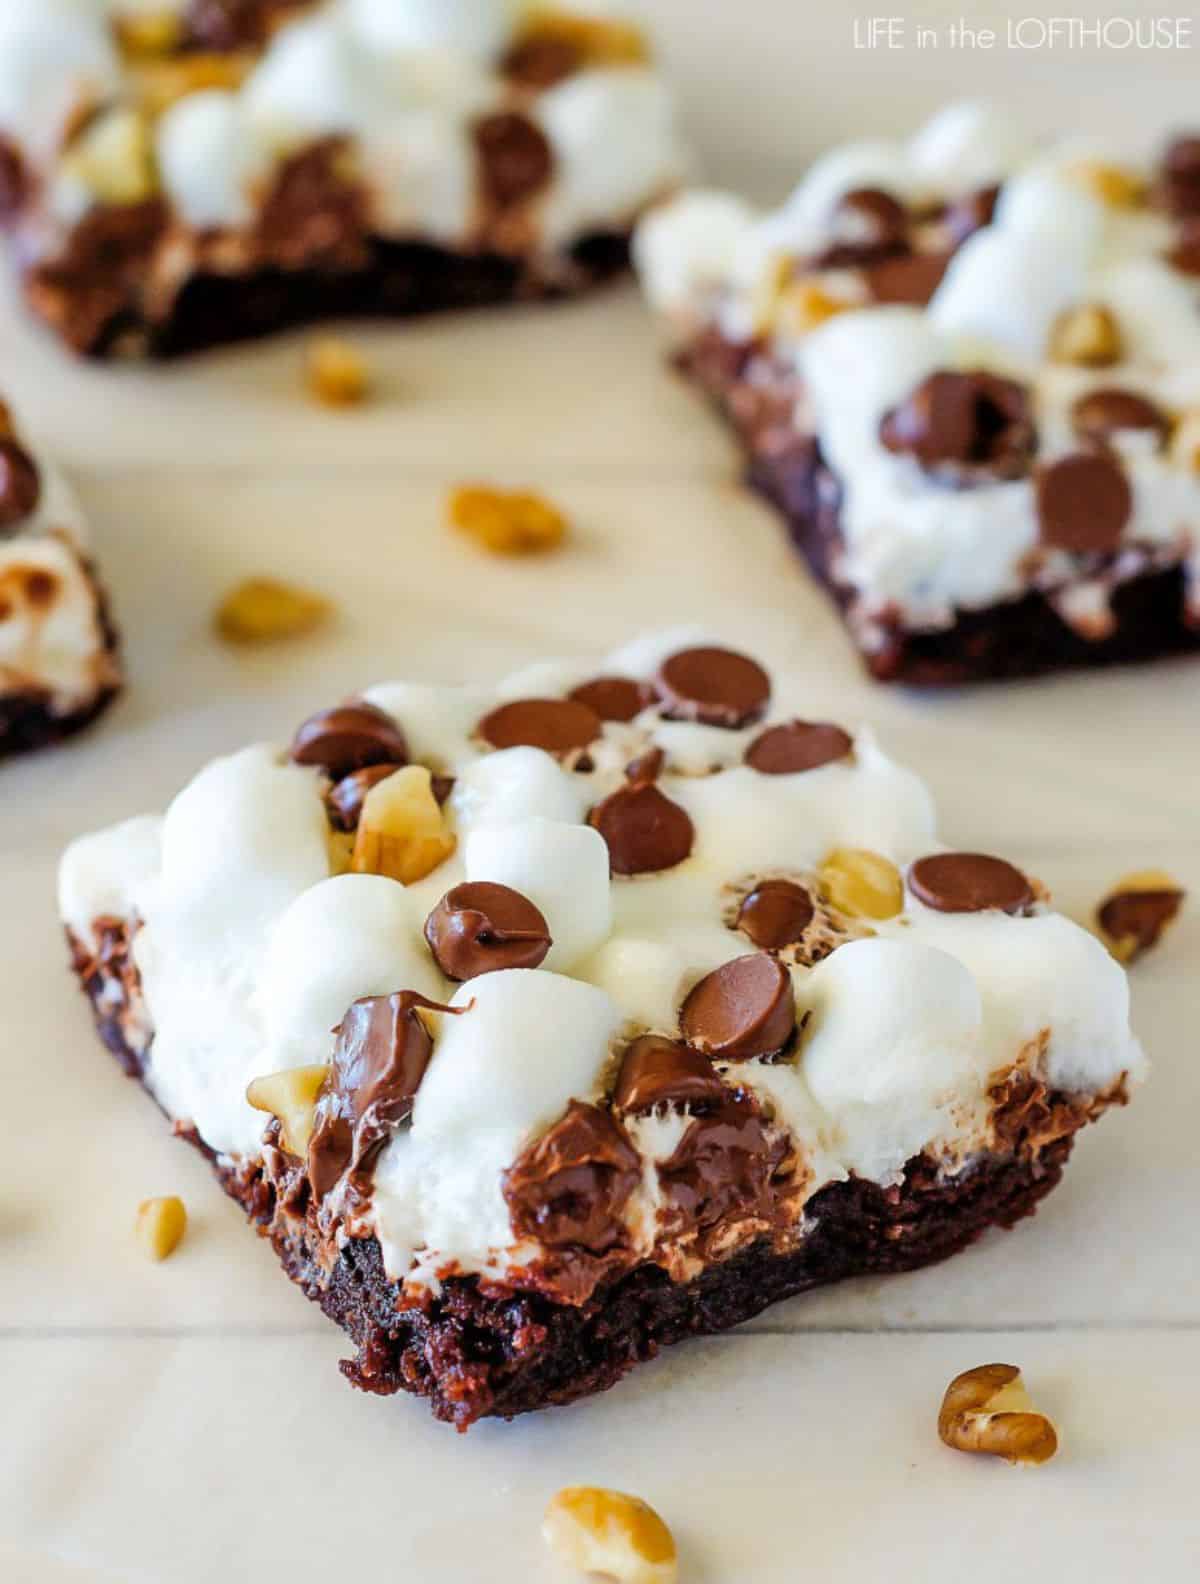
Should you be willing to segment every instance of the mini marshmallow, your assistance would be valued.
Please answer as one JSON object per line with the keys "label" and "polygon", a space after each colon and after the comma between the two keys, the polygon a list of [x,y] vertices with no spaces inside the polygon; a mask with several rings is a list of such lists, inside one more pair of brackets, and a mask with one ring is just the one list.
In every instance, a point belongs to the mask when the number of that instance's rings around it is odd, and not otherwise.
{"label": "mini marshmallow", "polygon": [[569,971],[607,938],[613,924],[608,847],[598,832],[588,826],[537,817],[497,826],[485,825],[472,829],[465,842],[466,879],[504,884],[528,897],[540,910],[548,923],[553,943],[544,965],[548,970]]}
{"label": "mini marshmallow", "polygon": [[382,53],[439,51],[458,52],[482,63],[498,60],[510,35],[517,10],[514,0],[346,0],[348,26],[368,50]]}
{"label": "mini marshmallow", "polygon": [[756,212],[752,206],[730,193],[696,189],[651,210],[635,232],[633,256],[644,290],[653,307],[665,312],[677,312],[702,299],[706,293],[722,284],[731,271],[739,243],[754,224]]}
{"label": "mini marshmallow", "polygon": [[543,750],[531,747],[517,747],[490,753],[471,764],[458,776],[450,799],[458,827],[513,825],[539,815],[549,821],[575,822],[583,816],[583,795],[575,781]]}
{"label": "mini marshmallow", "polygon": [[1032,142],[1025,127],[1014,118],[990,103],[969,101],[951,104],[938,111],[910,140],[907,151],[912,170],[921,185],[946,196],[957,197],[995,184],[1031,157]]}
{"label": "mini marshmallow", "polygon": [[863,188],[880,188],[904,203],[911,195],[915,179],[903,146],[891,142],[863,140],[832,149],[818,158],[787,200],[785,208],[801,235],[808,235],[813,246],[828,234],[829,225],[840,200],[850,191]]}
{"label": "mini marshmallow", "polygon": [[232,227],[247,224],[252,215],[250,184],[266,170],[267,158],[248,132],[239,97],[227,91],[211,90],[187,95],[166,109],[157,126],[157,156],[164,190],[187,223],[199,227]]}
{"label": "mini marshmallow", "polygon": [[929,322],[942,333],[991,341],[1034,362],[1044,356],[1052,327],[1061,313],[1084,297],[1087,272],[1047,238],[992,226],[976,233],[957,251],[928,309]]}
{"label": "mini marshmallow", "polygon": [[346,30],[340,12],[329,9],[293,22],[281,29],[241,91],[248,123],[268,147],[283,150],[318,135],[357,132],[369,124],[374,107],[371,57]]}
{"label": "mini marshmallow", "polygon": [[476,751],[470,737],[476,725],[494,703],[493,695],[482,688],[443,686],[420,683],[396,682],[368,688],[362,697],[401,722],[412,758],[442,771],[459,766]]}
{"label": "mini marshmallow", "polygon": [[65,125],[76,108],[89,103],[103,103],[118,91],[121,68],[109,34],[107,20],[82,0],[36,0],[32,5],[21,0],[0,6],[0,128],[18,135],[39,160],[53,156]]}

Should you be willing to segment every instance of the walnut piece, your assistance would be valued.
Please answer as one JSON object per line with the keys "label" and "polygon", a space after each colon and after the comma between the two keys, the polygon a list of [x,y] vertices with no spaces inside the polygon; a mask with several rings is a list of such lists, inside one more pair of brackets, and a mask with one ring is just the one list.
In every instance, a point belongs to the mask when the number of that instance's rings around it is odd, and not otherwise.
{"label": "walnut piece", "polygon": [[453,491],[448,501],[448,516],[452,525],[494,554],[518,555],[548,551],[560,547],[567,534],[567,519],[559,509],[536,493],[520,491],[507,492],[483,486],[464,486]]}
{"label": "walnut piece", "polygon": [[644,1501],[616,1491],[582,1486],[561,1489],[552,1499],[544,1515],[542,1533],[548,1547],[562,1561],[590,1574],[599,1574],[624,1584],[674,1584],[678,1576],[677,1552],[673,1536],[661,1517]]}
{"label": "walnut piece", "polygon": [[1191,409],[1180,415],[1172,431],[1169,446],[1169,453],[1175,464],[1192,473],[1200,474],[1200,409]]}
{"label": "walnut piece", "polygon": [[834,908],[852,918],[888,919],[902,912],[904,897],[903,880],[896,866],[882,855],[864,849],[836,848],[828,854],[818,872],[818,879],[825,896]]}
{"label": "walnut piece", "polygon": [[320,626],[330,615],[333,608],[329,601],[317,595],[270,578],[250,578],[238,584],[224,596],[215,613],[215,626],[220,636],[228,642],[249,645],[301,636]]}
{"label": "walnut piece", "polygon": [[254,1109],[273,1115],[280,1122],[280,1144],[293,1155],[304,1159],[312,1135],[316,1102],[330,1069],[326,1064],[285,1070],[253,1079],[247,1087],[246,1100]]}
{"label": "walnut piece", "polygon": [[1125,167],[1095,160],[1080,160],[1066,170],[1067,176],[1091,195],[1109,207],[1125,209],[1138,207],[1145,201],[1146,183],[1136,172]]}
{"label": "walnut piece", "polygon": [[1118,324],[1110,309],[1099,303],[1087,303],[1067,310],[1058,317],[1051,331],[1049,352],[1053,362],[1087,367],[1104,367],[1118,362],[1122,355],[1122,344]]}
{"label": "walnut piece", "polygon": [[431,773],[425,766],[408,765],[373,786],[365,796],[357,829],[351,864],[353,872],[384,875],[407,885],[425,878],[455,851],[456,839],[434,794]]}
{"label": "walnut piece", "polygon": [[361,404],[370,393],[371,381],[368,365],[362,355],[348,343],[332,337],[320,337],[310,344],[307,360],[307,379],[310,390],[319,401],[328,406],[343,407]]}
{"label": "walnut piece", "polygon": [[1034,1409],[1017,1367],[1009,1364],[988,1364],[975,1367],[959,1375],[948,1385],[938,1418],[938,1433],[944,1443],[955,1450],[998,1456],[1013,1464],[1033,1466],[1046,1462],[1055,1455],[1059,1443],[1052,1421]]}
{"label": "walnut piece", "polygon": [[64,155],[61,167],[63,173],[77,183],[91,196],[103,203],[126,205],[138,203],[152,196],[157,189],[157,176],[149,121],[138,108],[118,107],[102,112],[86,123]]}
{"label": "walnut piece", "polygon": [[176,1196],[149,1198],[139,1205],[136,1220],[136,1235],[143,1252],[153,1261],[162,1261],[171,1255],[183,1238],[187,1225],[187,1214],[182,1200]]}

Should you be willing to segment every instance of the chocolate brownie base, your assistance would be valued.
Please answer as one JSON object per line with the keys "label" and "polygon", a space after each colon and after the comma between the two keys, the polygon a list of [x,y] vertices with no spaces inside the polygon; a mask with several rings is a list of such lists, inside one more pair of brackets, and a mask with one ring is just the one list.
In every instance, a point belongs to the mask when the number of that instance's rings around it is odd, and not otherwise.
{"label": "chocolate brownie base", "polygon": [[122,305],[98,320],[89,300],[96,283],[76,274],[55,280],[55,325],[79,353],[97,359],[134,355],[165,359],[322,320],[353,317],[408,318],[448,310],[565,297],[612,279],[628,267],[628,236],[618,233],[598,232],[578,242],[557,271],[547,274],[529,261],[496,253],[462,254],[419,242],[370,241],[367,264],[350,268],[264,268],[249,274],[198,273],[186,283],[163,320],[145,317],[132,291]]}
{"label": "chocolate brownie base", "polygon": [[[1185,570],[1180,565],[1127,579],[1114,590],[1111,603],[1114,628],[1106,638],[1085,638],[1063,620],[1044,596],[1036,592],[982,609],[957,611],[952,626],[912,631],[895,622],[878,624],[884,636],[879,646],[860,651],[868,672],[878,680],[925,687],[1039,676],[1053,672],[1147,661],[1200,651],[1200,626],[1188,618]],[[838,581],[834,570],[842,545],[839,485],[812,438],[784,431],[778,411],[762,422],[763,393],[741,386],[741,361],[732,347],[714,347],[710,340],[677,359],[682,372],[702,386],[737,435],[747,459],[746,482],[782,513],[790,538],[844,616],[854,600],[854,590]]]}
{"label": "chocolate brownie base", "polygon": [[[766,1237],[684,1283],[674,1282],[660,1267],[645,1263],[604,1283],[579,1307],[468,1276],[449,1278],[425,1307],[400,1309],[398,1287],[386,1274],[376,1238],[351,1239],[329,1272],[320,1264],[307,1221],[278,1213],[274,1191],[260,1171],[239,1173],[221,1164],[195,1134],[186,1135],[209,1158],[222,1185],[273,1246],[287,1274],[353,1339],[358,1355],[340,1365],[347,1380],[361,1389],[383,1395],[406,1391],[429,1399],[434,1416],[463,1430],[482,1417],[510,1417],[605,1390],[641,1361],[685,1337],[725,1331],[783,1299],[844,1278],[914,1270],[962,1250],[991,1226],[1009,1226],[1030,1213],[1059,1180],[1074,1139],[1070,1132],[1035,1151],[1018,1144],[1012,1153],[985,1157],[952,1179],[941,1179],[934,1163],[920,1156],[907,1163],[902,1186],[886,1190],[858,1178],[827,1186],[805,1208],[811,1228],[798,1248],[779,1254]],[[129,1075],[140,1078],[141,1064],[102,994],[112,972],[72,941],[75,965],[90,1001],[101,1038]]]}

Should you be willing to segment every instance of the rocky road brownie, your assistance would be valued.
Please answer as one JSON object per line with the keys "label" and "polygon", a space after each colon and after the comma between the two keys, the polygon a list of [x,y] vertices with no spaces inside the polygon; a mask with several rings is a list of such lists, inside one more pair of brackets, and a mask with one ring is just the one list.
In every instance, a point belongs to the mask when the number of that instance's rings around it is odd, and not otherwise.
{"label": "rocky road brownie", "polygon": [[794,541],[838,604],[869,669],[878,679],[933,684],[1029,674],[1200,650],[1200,138],[1178,138],[1155,165],[1077,139],[1037,153],[1017,128],[983,106],[956,105],[937,116],[908,143],[854,143],[820,159],[781,209],[763,216],[727,193],[688,193],[646,219],[635,243],[644,284],[678,339],[679,363],[723,408],[748,453],[751,481],[782,509]]}
{"label": "rocky road brownie", "polygon": [[8,408],[0,402],[0,757],[58,741],[90,723],[114,697],[121,683],[116,641],[105,598],[88,555],[88,532],[80,508],[57,470],[26,445]]}
{"label": "rocky road brownie", "polygon": [[76,350],[90,354],[172,353],[335,313],[396,314],[570,292],[615,273],[626,260],[628,231],[641,208],[677,183],[684,165],[666,93],[637,25],[569,2],[553,9],[519,0],[152,0],[0,0],[0,213],[11,229],[31,306]]}
{"label": "rocky road brownie", "polygon": [[168,809],[77,841],[62,862],[61,903],[79,976],[106,1044],[215,1167],[297,1281],[356,1342],[347,1378],[371,1392],[416,1391],[457,1426],[564,1402],[607,1386],[667,1342],[733,1325],[776,1300],[840,1277],[921,1267],[1028,1213],[1058,1181],[1078,1127],[1124,1098],[1145,1064],[1129,1026],[1125,973],[1096,939],[1052,910],[1039,883],[1002,858],[941,848],[924,784],[884,755],[870,732],[808,719],[804,693],[777,687],[758,662],[692,633],[636,641],[597,666],[542,664],[486,689],[391,683],[312,716],[287,746],[258,745],[206,767]]}

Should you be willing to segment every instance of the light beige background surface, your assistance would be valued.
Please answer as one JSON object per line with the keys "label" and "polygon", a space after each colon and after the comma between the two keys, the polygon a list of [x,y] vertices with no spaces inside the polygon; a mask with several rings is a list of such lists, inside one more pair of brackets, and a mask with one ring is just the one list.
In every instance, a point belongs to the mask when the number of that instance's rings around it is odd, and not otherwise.
{"label": "light beige background surface", "polygon": [[[209,756],[255,736],[283,736],[311,709],[375,678],[470,679],[550,653],[588,653],[664,621],[699,620],[810,680],[813,715],[876,723],[888,747],[929,777],[949,841],[1003,852],[1043,877],[1078,917],[1122,870],[1161,864],[1200,891],[1200,670],[1193,663],[930,698],[868,686],[828,608],[790,558],[772,515],[736,488],[734,455],[716,425],[661,367],[649,326],[631,291],[569,308],[361,332],[381,375],[379,403],[347,416],[311,408],[299,388],[300,337],[168,369],[107,371],[71,366],[38,334],[0,313],[0,374],[38,430],[57,444],[93,516],[128,646],[133,688],[101,728],[67,749],[0,770],[0,1005],[0,1403],[0,1581],[11,1584],[205,1584],[269,1577],[305,1584],[363,1577],[451,1584],[535,1584],[557,1578],[536,1533],[542,1504],[561,1483],[600,1480],[655,1500],[681,1536],[685,1584],[893,1584],[945,1574],[989,1584],[1192,1580],[1200,1553],[1200,1281],[1195,1233],[1199,912],[1134,974],[1135,1022],[1157,1065],[1137,1103],[1084,1138],[1065,1184],[1033,1221],[930,1273],[846,1287],[776,1308],[733,1335],[677,1349],[601,1399],[459,1439],[416,1402],[359,1397],[336,1374],[343,1340],[286,1282],[206,1171],[101,1051],[66,969],[51,896],[56,855],[76,832],[164,802]],[[756,146],[791,179],[790,149],[931,107],[908,69],[852,78],[833,7],[657,3],[704,139],[730,167]],[[956,1457],[939,1446],[933,1424],[944,1383],[960,1368],[997,1357],[1020,1363],[1064,1434],[1061,1458],[1033,1475]],[[536,484],[562,500],[577,524],[569,549],[540,563],[493,563],[446,534],[440,508],[449,485],[472,477]],[[289,574],[337,597],[342,619],[322,639],[256,656],[222,650],[208,630],[212,605],[232,580],[249,571]],[[137,1201],[179,1191],[193,1215],[186,1246],[163,1268],[142,1264],[131,1239]],[[1127,101],[1094,74],[1080,94],[1106,126]]]}

